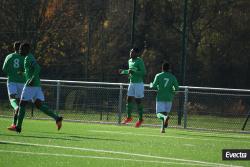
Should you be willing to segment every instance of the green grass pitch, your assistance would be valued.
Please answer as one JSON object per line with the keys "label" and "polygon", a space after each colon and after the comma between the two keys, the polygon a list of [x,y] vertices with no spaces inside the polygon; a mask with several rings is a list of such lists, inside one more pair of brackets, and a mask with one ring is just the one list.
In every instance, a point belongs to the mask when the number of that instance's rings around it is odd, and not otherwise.
{"label": "green grass pitch", "polygon": [[136,128],[132,126],[124,126],[101,124],[92,124],[69,122],[64,121],[61,131],[57,131],[54,121],[46,120],[36,120],[24,119],[23,132],[19,134],[9,131],[5,128],[11,124],[11,119],[7,118],[0,118],[0,167],[88,167],[145,167],[159,167],[206,166],[210,167],[219,166],[250,166],[250,161],[222,161],[222,149],[243,149],[250,148],[250,134],[195,131],[171,128],[167,129],[165,134],[161,134],[159,128],[146,127]]}

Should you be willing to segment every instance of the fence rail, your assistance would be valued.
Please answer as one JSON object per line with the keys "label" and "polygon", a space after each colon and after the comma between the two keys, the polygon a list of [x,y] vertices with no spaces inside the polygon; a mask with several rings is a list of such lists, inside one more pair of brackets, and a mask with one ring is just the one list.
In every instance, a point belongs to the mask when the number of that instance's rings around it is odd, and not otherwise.
{"label": "fence rail", "polygon": [[[240,131],[248,114],[250,103],[250,90],[242,89],[211,88],[204,87],[180,86],[180,90],[174,100],[171,115],[170,123],[171,127],[202,129],[230,131]],[[63,115],[66,120],[80,121],[85,122],[99,122],[120,124],[123,116],[126,115],[125,111],[126,95],[128,84],[124,83],[92,82],[59,80],[49,80],[43,79],[42,84],[43,90],[45,94],[46,102],[48,105],[58,112]],[[155,114],[155,98],[156,92],[150,89],[148,84],[145,84],[145,91],[144,106],[145,110],[144,115],[146,125],[161,125]],[[0,102],[0,115],[5,116],[11,116],[12,114],[8,99],[6,84],[7,78],[0,77],[0,85],[1,89]],[[27,115],[33,118],[46,118],[46,116],[42,114],[31,106],[30,108]],[[250,131],[250,125],[246,124],[245,131]],[[138,118],[136,110],[133,113],[133,117]]]}

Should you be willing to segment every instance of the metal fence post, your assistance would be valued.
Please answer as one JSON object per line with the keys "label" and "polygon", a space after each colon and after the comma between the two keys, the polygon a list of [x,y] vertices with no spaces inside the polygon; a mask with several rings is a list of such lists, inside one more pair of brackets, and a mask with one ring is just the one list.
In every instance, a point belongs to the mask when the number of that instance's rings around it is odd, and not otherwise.
{"label": "metal fence post", "polygon": [[123,86],[124,85],[120,84],[119,95],[118,110],[119,114],[118,112],[118,124],[121,124],[121,121],[122,117],[121,119],[122,115],[122,104],[123,90]]}
{"label": "metal fence post", "polygon": [[60,85],[60,80],[57,80],[57,86],[56,99],[56,112],[58,113],[59,112],[60,98],[60,89],[61,83]]}
{"label": "metal fence post", "polygon": [[184,92],[185,90],[184,95],[184,107],[183,105],[184,112],[183,110],[184,118],[184,128],[187,128],[187,116],[188,108],[187,110],[188,96],[188,91],[189,91],[187,86],[185,86],[185,88]]}

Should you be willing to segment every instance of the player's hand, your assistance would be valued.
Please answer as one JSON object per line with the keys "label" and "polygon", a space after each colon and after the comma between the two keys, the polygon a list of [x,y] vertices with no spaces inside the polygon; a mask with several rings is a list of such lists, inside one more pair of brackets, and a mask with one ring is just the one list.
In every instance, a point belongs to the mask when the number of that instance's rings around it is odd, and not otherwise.
{"label": "player's hand", "polygon": [[26,82],[27,87],[28,86],[32,86],[33,84],[33,78],[30,79],[29,78]]}
{"label": "player's hand", "polygon": [[153,84],[152,81],[149,85],[150,88],[153,88]]}
{"label": "player's hand", "polygon": [[31,85],[32,80],[30,79],[26,81],[26,85],[28,86],[32,86]]}
{"label": "player's hand", "polygon": [[120,74],[122,74],[123,69],[119,69],[118,72]]}
{"label": "player's hand", "polygon": [[133,70],[129,69],[128,72],[129,74],[133,74],[135,72]]}

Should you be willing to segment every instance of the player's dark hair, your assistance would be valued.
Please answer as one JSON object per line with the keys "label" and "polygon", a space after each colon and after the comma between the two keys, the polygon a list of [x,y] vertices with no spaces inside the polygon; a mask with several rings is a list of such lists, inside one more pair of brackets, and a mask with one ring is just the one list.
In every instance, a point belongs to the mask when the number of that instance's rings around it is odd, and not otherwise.
{"label": "player's dark hair", "polygon": [[25,43],[27,42],[21,44],[19,49],[19,53],[24,56],[28,54],[30,50],[30,46],[29,43]]}
{"label": "player's dark hair", "polygon": [[15,41],[13,46],[15,51],[18,52],[19,50],[19,46],[20,48],[21,42],[19,41]]}
{"label": "player's dark hair", "polygon": [[135,53],[139,53],[139,48],[135,47],[133,48],[132,48]]}
{"label": "player's dark hair", "polygon": [[167,70],[168,72],[170,68],[170,64],[167,62],[163,62],[162,67],[163,71],[167,72]]}

